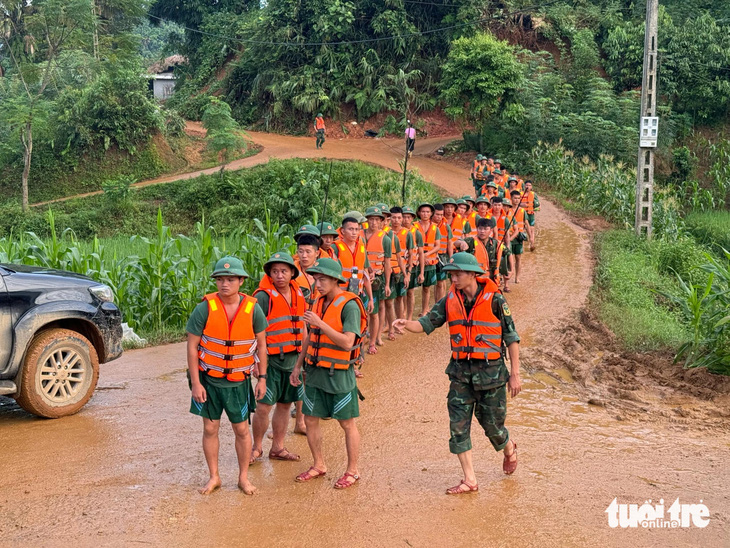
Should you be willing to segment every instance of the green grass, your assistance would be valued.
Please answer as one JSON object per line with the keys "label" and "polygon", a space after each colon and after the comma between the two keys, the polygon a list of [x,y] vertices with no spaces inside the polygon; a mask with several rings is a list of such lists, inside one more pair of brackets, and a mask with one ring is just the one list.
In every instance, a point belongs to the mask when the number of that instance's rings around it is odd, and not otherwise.
{"label": "green grass", "polygon": [[664,243],[643,241],[629,231],[613,230],[597,236],[597,246],[598,262],[595,283],[592,296],[597,305],[600,318],[620,339],[627,348],[638,351],[655,350],[675,350],[689,339],[689,333],[685,322],[678,310],[674,309],[668,300],[658,295],[657,291],[680,292],[676,278],[667,271],[662,271],[660,256]]}
{"label": "green grass", "polygon": [[696,239],[700,243],[712,249],[716,254],[721,255],[723,248],[730,251],[730,211],[724,210],[720,211],[694,212],[689,214],[686,218],[686,225],[688,230]]}

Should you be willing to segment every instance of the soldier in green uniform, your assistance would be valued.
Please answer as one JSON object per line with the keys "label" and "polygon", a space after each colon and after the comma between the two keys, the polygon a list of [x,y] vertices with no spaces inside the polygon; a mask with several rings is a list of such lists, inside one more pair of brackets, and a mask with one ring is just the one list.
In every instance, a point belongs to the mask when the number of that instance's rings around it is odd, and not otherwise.
{"label": "soldier in green uniform", "polygon": [[[360,436],[356,422],[359,412],[359,407],[356,380],[352,363],[344,369],[322,366],[334,351],[352,356],[358,346],[365,322],[365,311],[353,294],[343,291],[339,284],[345,282],[340,263],[332,259],[324,258],[319,260],[307,272],[315,277],[316,288],[321,296],[314,310],[305,312],[304,319],[309,327],[309,331],[303,342],[302,352],[290,377],[291,384],[296,387],[302,384],[301,370],[305,368],[303,403],[308,442],[313,458],[313,465],[305,472],[296,477],[297,482],[306,482],[326,475],[327,469],[322,448],[323,435],[319,420],[331,418],[338,421],[345,434],[347,457],[347,471],[333,486],[339,489],[351,487],[360,479],[358,467]],[[336,310],[341,307],[340,314],[325,322],[326,310]],[[320,337],[320,342],[316,343],[316,337]]]}
{"label": "soldier in green uniform", "polygon": [[[256,401],[264,397],[266,390],[267,355],[265,331],[267,327],[266,315],[255,301],[239,292],[247,275],[239,258],[227,256],[216,263],[212,276],[216,281],[217,293],[210,301],[207,297],[195,307],[186,325],[187,339],[187,361],[192,393],[190,412],[203,418],[203,449],[210,476],[205,486],[200,490],[200,494],[209,494],[221,486],[218,458],[219,454],[219,431],[221,415],[225,411],[234,431],[236,452],[239,466],[238,487],[246,494],[251,495],[258,491],[247,478],[252,445],[248,424],[250,413],[256,409]],[[216,370],[219,366],[206,364],[221,356],[219,347],[226,342],[212,337],[210,329],[213,324],[220,326],[221,319],[226,317],[238,322],[247,317],[255,337],[255,351],[258,358],[258,382],[253,390],[249,373],[222,373]],[[225,358],[225,368],[235,369],[237,360]],[[238,347],[243,353],[246,345],[242,344]],[[252,344],[249,340],[237,342]],[[205,352],[209,353],[211,357],[206,357]]]}
{"label": "soldier in green uniform", "polygon": [[[465,477],[459,484],[446,490],[447,494],[473,493],[479,490],[473,466],[470,435],[472,416],[476,417],[496,451],[504,451],[503,472],[509,475],[517,469],[517,447],[505,426],[507,390],[513,399],[521,392],[519,368],[519,340],[508,305],[492,280],[481,282],[476,277],[484,273],[473,256],[467,253],[456,253],[444,268],[451,272],[452,286],[447,296],[436,304],[427,315],[416,321],[396,320],[394,325],[412,332],[429,334],[442,325],[449,323],[452,356],[446,369],[450,382],[448,397],[448,407],[450,422],[450,451],[458,456]],[[504,362],[504,346],[507,350],[511,366],[509,371]]]}
{"label": "soldier in green uniform", "polygon": [[490,266],[489,277],[498,284],[500,276],[504,276],[508,273],[507,264],[510,251],[502,242],[494,238],[494,230],[496,226],[496,222],[494,218],[481,218],[477,223],[476,237],[468,237],[458,240],[454,244],[455,250],[475,254],[477,239],[481,242],[486,250]]}
{"label": "soldier in green uniform", "polygon": [[414,227],[413,222],[416,217],[416,213],[410,206],[403,206],[402,210],[403,214],[403,225],[408,228],[412,237],[413,247],[410,252],[411,257],[415,256],[418,258],[414,261],[410,261],[410,278],[406,293],[404,316],[407,320],[412,318],[415,305],[415,289],[420,286],[424,281],[425,275],[424,244],[422,235],[419,230],[412,230]]}

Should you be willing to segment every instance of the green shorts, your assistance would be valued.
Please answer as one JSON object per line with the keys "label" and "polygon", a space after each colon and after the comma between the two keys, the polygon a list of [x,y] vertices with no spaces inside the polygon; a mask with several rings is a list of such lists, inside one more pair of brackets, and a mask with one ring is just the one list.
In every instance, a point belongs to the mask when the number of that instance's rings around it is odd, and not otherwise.
{"label": "green shorts", "polygon": [[290,372],[284,370],[274,366],[267,367],[266,391],[265,396],[258,402],[267,405],[274,405],[277,403],[289,404],[301,400],[302,386],[296,387],[292,386],[290,382]]}
{"label": "green shorts", "polygon": [[[448,271],[444,271],[440,269],[437,266],[437,282],[445,281],[445,280],[449,279],[449,275]],[[441,255],[439,256],[443,259],[443,263],[446,264],[449,262],[448,255]]]}
{"label": "green shorts", "polygon": [[515,255],[519,255],[523,254],[523,242],[512,241],[511,244],[511,253]]}
{"label": "green shorts", "polygon": [[208,397],[202,405],[191,398],[190,413],[212,420],[220,420],[224,410],[231,423],[239,423],[249,420],[250,414],[257,408],[250,378],[244,381],[224,387],[215,385],[205,381],[204,374],[202,380]]}
{"label": "green shorts", "polygon": [[304,389],[302,410],[305,415],[322,418],[331,418],[339,420],[344,420],[357,417],[359,416],[359,404],[357,387],[350,392],[339,394],[331,394],[320,389],[308,386],[305,382]]}
{"label": "green shorts", "polygon": [[427,266],[424,272],[424,281],[422,285],[424,287],[431,287],[436,285],[437,281],[437,275],[435,266]]}
{"label": "green shorts", "polygon": [[[405,274],[401,273],[398,276],[395,281],[395,287],[393,293],[395,293],[395,297],[405,297],[407,293],[407,290],[405,286]],[[410,281],[410,274],[409,276],[409,283]]]}
{"label": "green shorts", "polygon": [[418,282],[418,278],[420,273],[420,267],[416,266],[415,266],[411,272],[410,282],[409,285],[408,290],[411,290],[416,288],[422,285]]}
{"label": "green shorts", "polygon": [[402,287],[404,284],[403,280],[404,276],[402,273],[394,274],[392,272],[390,280],[390,292],[391,290],[390,296],[385,299],[388,300],[392,300],[399,296],[401,296],[398,291],[399,282]]}
{"label": "green shorts", "polygon": [[530,226],[534,226],[535,224],[535,215],[533,212],[532,214],[526,213],[526,218]]}

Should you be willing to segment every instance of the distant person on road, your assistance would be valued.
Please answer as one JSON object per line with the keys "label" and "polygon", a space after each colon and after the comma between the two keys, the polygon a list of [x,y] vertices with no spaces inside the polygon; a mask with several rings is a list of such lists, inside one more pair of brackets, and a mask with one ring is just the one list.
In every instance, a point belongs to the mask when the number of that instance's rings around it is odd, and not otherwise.
{"label": "distant person on road", "polygon": [[[218,464],[220,419],[224,409],[232,425],[235,436],[235,446],[239,467],[238,487],[248,496],[258,491],[247,478],[252,445],[248,422],[258,400],[265,397],[267,372],[266,316],[253,297],[240,293],[241,286],[248,275],[239,259],[229,256],[221,259],[216,263],[212,276],[215,280],[218,291],[204,296],[203,302],[196,306],[187,323],[187,361],[192,393],[190,412],[203,418],[203,449],[210,475],[209,482],[200,490],[200,494],[208,494],[221,487]],[[254,390],[251,381],[251,374],[257,374],[259,379]]]}
{"label": "distant person on road", "polygon": [[408,126],[405,131],[406,143],[406,150],[409,157],[411,156],[414,149],[416,137],[416,130],[413,126],[412,122],[408,119]]}
{"label": "distant person on road", "polygon": [[253,444],[250,461],[251,466],[263,455],[263,440],[269,425],[269,415],[274,407],[272,423],[273,442],[268,455],[269,460],[298,461],[300,457],[284,448],[284,441],[289,421],[291,404],[301,401],[300,391],[290,385],[289,378],[301,351],[303,338],[307,334],[303,318],[307,305],[304,295],[296,280],[300,273],[293,258],[287,251],[281,251],[274,254],[263,266],[265,274],[253,295],[261,308],[267,316],[266,340],[268,359],[266,390],[264,397],[257,402],[257,410],[253,419]]}
{"label": "distant person on road", "polygon": [[315,304],[313,310],[305,312],[304,320],[308,326],[308,333],[304,340],[302,352],[290,377],[292,386],[301,386],[302,366],[305,372],[303,396],[302,395],[308,443],[313,457],[313,465],[295,478],[297,482],[307,482],[327,474],[322,446],[323,436],[319,419],[336,419],[344,431],[347,456],[347,467],[345,473],[333,484],[336,489],[349,488],[360,479],[358,464],[360,448],[360,436],[356,422],[359,412],[358,393],[354,368],[358,361],[360,350],[360,340],[367,326],[366,313],[358,296],[341,288],[340,284],[345,283],[341,265],[334,259],[324,258],[318,260],[307,272],[315,278],[316,288],[321,295]]}
{"label": "distant person on road", "polygon": [[[444,268],[451,276],[452,285],[446,297],[437,302],[427,315],[416,321],[396,320],[393,326],[417,333],[431,333],[448,322],[452,355],[446,370],[451,384],[447,398],[450,423],[449,450],[458,456],[464,476],[459,484],[446,490],[447,494],[455,495],[479,491],[472,459],[472,446],[470,434],[472,417],[476,417],[496,451],[504,451],[503,472],[510,476],[517,468],[517,447],[505,426],[507,391],[514,399],[521,391],[519,367],[519,340],[508,305],[495,283],[486,278],[475,257],[468,253],[456,253]],[[507,349],[511,366],[509,372],[505,364],[503,346]]]}
{"label": "distant person on road", "polygon": [[325,140],[325,125],[322,113],[318,113],[315,119],[314,123],[314,127],[316,135],[316,148],[321,149]]}

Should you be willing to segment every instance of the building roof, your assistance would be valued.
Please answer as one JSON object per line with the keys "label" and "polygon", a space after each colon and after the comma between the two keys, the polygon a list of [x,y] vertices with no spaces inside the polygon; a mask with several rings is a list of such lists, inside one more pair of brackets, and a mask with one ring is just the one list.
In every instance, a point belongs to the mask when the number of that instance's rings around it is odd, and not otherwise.
{"label": "building roof", "polygon": [[187,58],[181,55],[176,54],[168,57],[151,65],[148,69],[148,74],[157,74],[169,71],[173,67],[178,65],[187,63]]}

